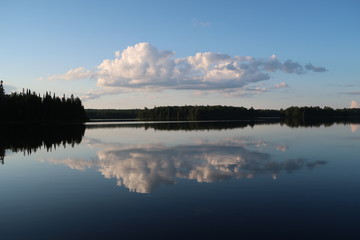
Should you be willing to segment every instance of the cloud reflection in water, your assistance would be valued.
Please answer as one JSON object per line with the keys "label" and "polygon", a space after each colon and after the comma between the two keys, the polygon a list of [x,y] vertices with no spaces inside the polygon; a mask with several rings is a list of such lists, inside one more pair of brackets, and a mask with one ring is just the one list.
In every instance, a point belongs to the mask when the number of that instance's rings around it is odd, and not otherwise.
{"label": "cloud reflection in water", "polygon": [[[97,153],[97,157],[89,161],[82,159],[55,159],[45,160],[53,163],[60,164],[64,164],[73,169],[80,170],[84,170],[90,168],[96,168],[106,178],[113,178],[117,179],[117,185],[124,186],[130,190],[139,193],[150,193],[159,186],[163,184],[175,184],[177,179],[191,179],[200,182],[216,182],[233,178],[252,178],[258,175],[269,175],[275,180],[282,171],[290,173],[306,168],[311,169],[326,164],[326,161],[316,161],[312,162],[301,159],[290,159],[281,161],[273,160],[271,154],[262,152],[261,148],[269,144],[263,141],[244,138],[237,138],[216,143],[204,142],[198,142],[192,145],[187,145],[167,146],[160,144],[134,145],[112,144],[106,144],[96,140],[88,139],[88,144],[95,148],[100,149]],[[275,150],[287,150],[282,146],[273,146]]]}
{"label": "cloud reflection in water", "polygon": [[350,126],[351,132],[355,132],[359,130],[360,128],[360,124],[350,124]]}

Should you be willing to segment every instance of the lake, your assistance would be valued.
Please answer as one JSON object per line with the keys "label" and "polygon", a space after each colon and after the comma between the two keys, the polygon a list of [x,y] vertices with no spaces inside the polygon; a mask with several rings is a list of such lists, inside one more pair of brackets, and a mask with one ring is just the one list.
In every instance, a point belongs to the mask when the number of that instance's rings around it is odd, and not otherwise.
{"label": "lake", "polygon": [[14,239],[248,239],[360,239],[360,124],[341,124],[326,126],[292,128],[279,124],[249,124],[245,122],[200,122],[148,123],[134,122],[108,123],[90,123],[85,126],[25,127],[2,128],[0,144],[0,203],[0,236],[1,240]]}

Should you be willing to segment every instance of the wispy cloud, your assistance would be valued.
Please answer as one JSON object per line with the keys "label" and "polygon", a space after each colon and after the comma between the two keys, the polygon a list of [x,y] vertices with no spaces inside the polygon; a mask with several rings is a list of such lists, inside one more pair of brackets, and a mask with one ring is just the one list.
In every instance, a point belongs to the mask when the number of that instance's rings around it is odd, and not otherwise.
{"label": "wispy cloud", "polygon": [[8,84],[4,82],[3,86],[6,93],[9,93],[17,90],[18,88],[14,86],[10,85],[8,85]]}
{"label": "wispy cloud", "polygon": [[340,94],[353,95],[360,95],[360,91],[353,91],[349,92],[343,92]]}
{"label": "wispy cloud", "polygon": [[357,86],[354,84],[342,84],[344,83],[333,84],[329,83],[331,84],[328,84],[328,86],[337,87],[349,88],[352,87],[350,88]]}
{"label": "wispy cloud", "polygon": [[63,74],[58,75],[54,75],[47,78],[49,80],[56,80],[60,79],[65,80],[70,80],[86,78],[92,77],[93,74],[96,74],[91,71],[92,70],[88,70],[83,67],[77,67],[79,68],[71,69]]}
{"label": "wispy cloud", "polygon": [[[59,79],[69,80],[89,78],[96,79],[98,86],[106,89],[97,94],[93,92],[86,97],[89,99],[102,94],[113,94],[120,91],[159,91],[169,89],[225,92],[226,94],[237,93],[241,93],[241,95],[257,94],[266,90],[260,88],[254,89],[250,84],[261,82],[270,79],[272,73],[278,71],[285,72],[291,74],[303,74],[307,71],[313,71],[318,72],[317,67],[310,68],[292,60],[280,61],[277,56],[273,55],[269,58],[259,59],[249,56],[230,56],[226,54],[211,52],[199,52],[194,55],[183,58],[175,58],[175,52],[160,50],[148,43],[144,42],[129,47],[122,51],[116,51],[113,59],[105,59],[93,70],[89,70],[82,67],[72,69],[64,74],[49,77],[50,80]],[[280,83],[278,87],[285,87],[287,83]]]}
{"label": "wispy cloud", "polygon": [[210,26],[210,22],[201,21],[196,18],[193,18],[192,20],[194,28],[195,27],[206,27]]}

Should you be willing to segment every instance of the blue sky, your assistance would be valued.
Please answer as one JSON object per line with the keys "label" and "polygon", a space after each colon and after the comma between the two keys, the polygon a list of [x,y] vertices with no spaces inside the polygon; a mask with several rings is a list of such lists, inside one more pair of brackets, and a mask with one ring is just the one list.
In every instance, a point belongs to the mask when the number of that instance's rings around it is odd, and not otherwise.
{"label": "blue sky", "polygon": [[4,80],[7,93],[27,88],[39,93],[54,92],[58,95],[71,94],[81,97],[86,108],[138,108],[168,105],[229,105],[262,108],[284,108],[294,105],[330,106],[335,108],[360,107],[360,76],[359,72],[360,54],[360,1],[343,0],[339,1],[253,1],[199,1],[108,1],[83,1],[77,0],[65,1],[33,1],[1,0],[0,5],[0,79]]}

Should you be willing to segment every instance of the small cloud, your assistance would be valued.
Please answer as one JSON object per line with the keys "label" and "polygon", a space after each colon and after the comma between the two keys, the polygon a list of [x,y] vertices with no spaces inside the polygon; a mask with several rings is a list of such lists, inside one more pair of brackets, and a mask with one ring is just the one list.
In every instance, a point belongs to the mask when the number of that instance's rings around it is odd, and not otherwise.
{"label": "small cloud", "polygon": [[276,83],[275,88],[287,88],[288,86],[289,85],[284,82],[281,82],[277,84]]}
{"label": "small cloud", "polygon": [[197,18],[193,18],[192,23],[193,21],[193,26],[198,27],[206,27],[210,26],[210,22],[206,22],[198,20]]}
{"label": "small cloud", "polygon": [[327,71],[327,69],[323,67],[319,67],[315,66],[310,63],[306,65],[305,64],[305,68],[310,71],[319,72],[323,72]]}
{"label": "small cloud", "polygon": [[223,94],[224,96],[229,97],[251,97],[263,94],[267,92],[268,90],[267,88],[259,86],[255,87],[245,87],[237,89],[228,89],[217,91]]}
{"label": "small cloud", "polygon": [[61,79],[66,80],[73,80],[87,78],[92,77],[93,73],[92,71],[88,70],[83,67],[77,67],[79,68],[71,69],[64,74],[58,75],[54,75],[47,78],[49,80],[57,80]]}
{"label": "small cloud", "polygon": [[350,87],[352,88],[356,86],[355,84],[328,84],[328,86],[337,87],[351,88]]}
{"label": "small cloud", "polygon": [[360,91],[353,91],[349,92],[344,92],[341,94],[352,95],[360,95]]}
{"label": "small cloud", "polygon": [[86,93],[85,95],[80,97],[81,100],[84,101],[90,100],[97,99],[105,95],[116,95],[121,93],[126,92],[125,90],[120,88],[120,89],[105,88],[105,89],[98,90],[94,90],[92,89],[87,92]]}
{"label": "small cloud", "polygon": [[357,102],[353,100],[352,102],[351,100],[350,107],[351,108],[360,108],[360,103]]}
{"label": "small cloud", "polygon": [[291,60],[287,60],[287,62],[286,60],[282,66],[282,70],[285,72],[290,73],[295,73],[300,74],[304,72],[303,69],[303,67],[298,63]]}
{"label": "small cloud", "polygon": [[312,169],[316,167],[322,166],[327,164],[327,161],[321,160],[313,162],[311,162],[307,163],[307,167],[310,169]]}
{"label": "small cloud", "polygon": [[91,99],[96,99],[104,95],[107,95],[102,92],[101,91],[97,92],[93,90],[89,90],[85,95],[80,97],[82,101],[93,100]]}
{"label": "small cloud", "polygon": [[286,146],[280,145],[282,146],[277,146],[276,148],[278,151],[285,152],[288,150],[288,146]]}

